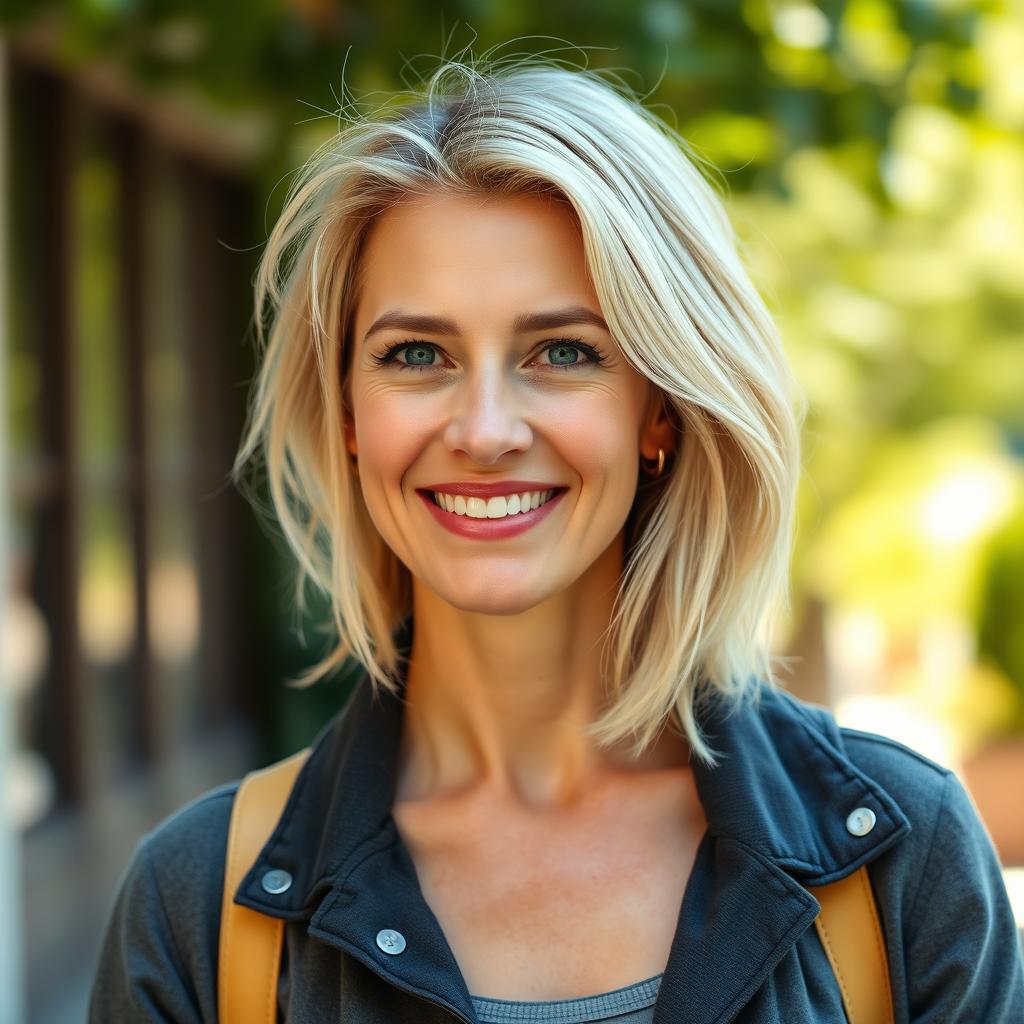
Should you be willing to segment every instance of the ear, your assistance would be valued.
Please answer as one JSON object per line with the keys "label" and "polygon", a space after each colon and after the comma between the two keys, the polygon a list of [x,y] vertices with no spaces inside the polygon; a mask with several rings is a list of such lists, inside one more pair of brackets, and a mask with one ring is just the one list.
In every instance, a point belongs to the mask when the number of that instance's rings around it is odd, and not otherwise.
{"label": "ear", "polygon": [[357,456],[357,445],[354,424],[346,413],[344,417],[344,423],[345,445],[350,455]]}
{"label": "ear", "polygon": [[666,458],[672,455],[678,442],[679,429],[674,423],[667,406],[668,398],[656,385],[651,384],[652,395],[648,404],[648,412],[640,444],[640,453],[646,460],[657,460],[659,448],[665,451]]}

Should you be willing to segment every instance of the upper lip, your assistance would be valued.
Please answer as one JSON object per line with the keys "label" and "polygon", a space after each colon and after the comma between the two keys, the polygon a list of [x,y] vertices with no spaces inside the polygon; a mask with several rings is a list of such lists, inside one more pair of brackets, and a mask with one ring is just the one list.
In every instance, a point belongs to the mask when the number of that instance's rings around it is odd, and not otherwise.
{"label": "upper lip", "polygon": [[420,489],[468,497],[488,498],[534,491],[543,491],[551,489],[560,489],[560,485],[536,481],[507,480],[499,482],[488,483],[478,482],[449,482],[433,484]]}

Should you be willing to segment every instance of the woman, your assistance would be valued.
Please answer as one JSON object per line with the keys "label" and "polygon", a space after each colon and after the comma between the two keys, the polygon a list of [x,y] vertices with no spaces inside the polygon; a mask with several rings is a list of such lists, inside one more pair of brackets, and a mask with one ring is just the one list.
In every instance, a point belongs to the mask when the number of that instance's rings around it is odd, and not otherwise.
{"label": "woman", "polygon": [[[992,846],[964,790],[949,771],[885,738],[838,728],[830,715],[777,689],[767,645],[776,605],[785,592],[800,444],[791,379],[773,323],[741,265],[723,208],[675,133],[598,75],[536,60],[486,68],[442,65],[419,101],[352,123],[313,157],[270,238],[257,283],[257,309],[272,316],[238,469],[262,452],[278,517],[305,570],[331,598],[340,643],[308,680],[358,658],[367,670],[344,710],[321,732],[274,833],[239,888],[234,901],[287,922],[278,994],[281,1021],[843,1021],[842,993],[813,926],[819,905],[806,887],[835,881],[867,863],[884,930],[896,1021],[1018,1021],[1024,1011],[1024,983],[1013,921]],[[226,833],[235,785],[205,795],[144,838],[123,881],[93,989],[92,1020],[215,1021],[217,946]]]}

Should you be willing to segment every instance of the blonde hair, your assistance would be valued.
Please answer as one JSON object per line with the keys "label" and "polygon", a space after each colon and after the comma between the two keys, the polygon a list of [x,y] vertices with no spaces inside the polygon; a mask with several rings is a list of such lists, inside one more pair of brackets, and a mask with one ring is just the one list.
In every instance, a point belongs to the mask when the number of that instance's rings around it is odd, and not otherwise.
{"label": "blonde hair", "polygon": [[717,763],[696,719],[701,702],[724,697],[732,707],[776,681],[769,646],[776,614],[789,606],[788,580],[803,411],[772,318],[743,267],[729,218],[684,138],[658,118],[619,80],[542,57],[506,61],[443,61],[421,87],[398,93],[373,114],[353,117],[301,168],[266,245],[255,281],[256,339],[261,359],[233,479],[257,453],[263,459],[274,512],[300,566],[296,596],[301,609],[306,578],[329,598],[337,645],[293,685],[309,685],[356,657],[375,683],[396,694],[400,659],[394,632],[411,611],[410,573],[385,544],[368,515],[344,442],[349,332],[358,294],[360,247],[371,220],[406,197],[439,190],[460,194],[545,194],[571,204],[582,230],[587,264],[606,320],[626,359],[657,387],[680,436],[662,476],[643,478],[629,517],[623,581],[603,644],[614,700],[587,732],[602,746],[632,736],[635,755],[651,744],[674,710],[696,757]]}

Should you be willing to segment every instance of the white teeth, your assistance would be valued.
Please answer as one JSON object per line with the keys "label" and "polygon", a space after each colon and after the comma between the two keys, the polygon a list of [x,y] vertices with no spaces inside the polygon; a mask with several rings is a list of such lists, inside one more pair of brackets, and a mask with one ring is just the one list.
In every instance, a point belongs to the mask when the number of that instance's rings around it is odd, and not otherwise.
{"label": "white teeth", "polygon": [[471,518],[485,519],[483,518],[498,519],[531,511],[547,501],[554,495],[554,488],[542,491],[526,492],[487,499],[433,492],[433,499],[437,505],[457,515],[465,515]]}

